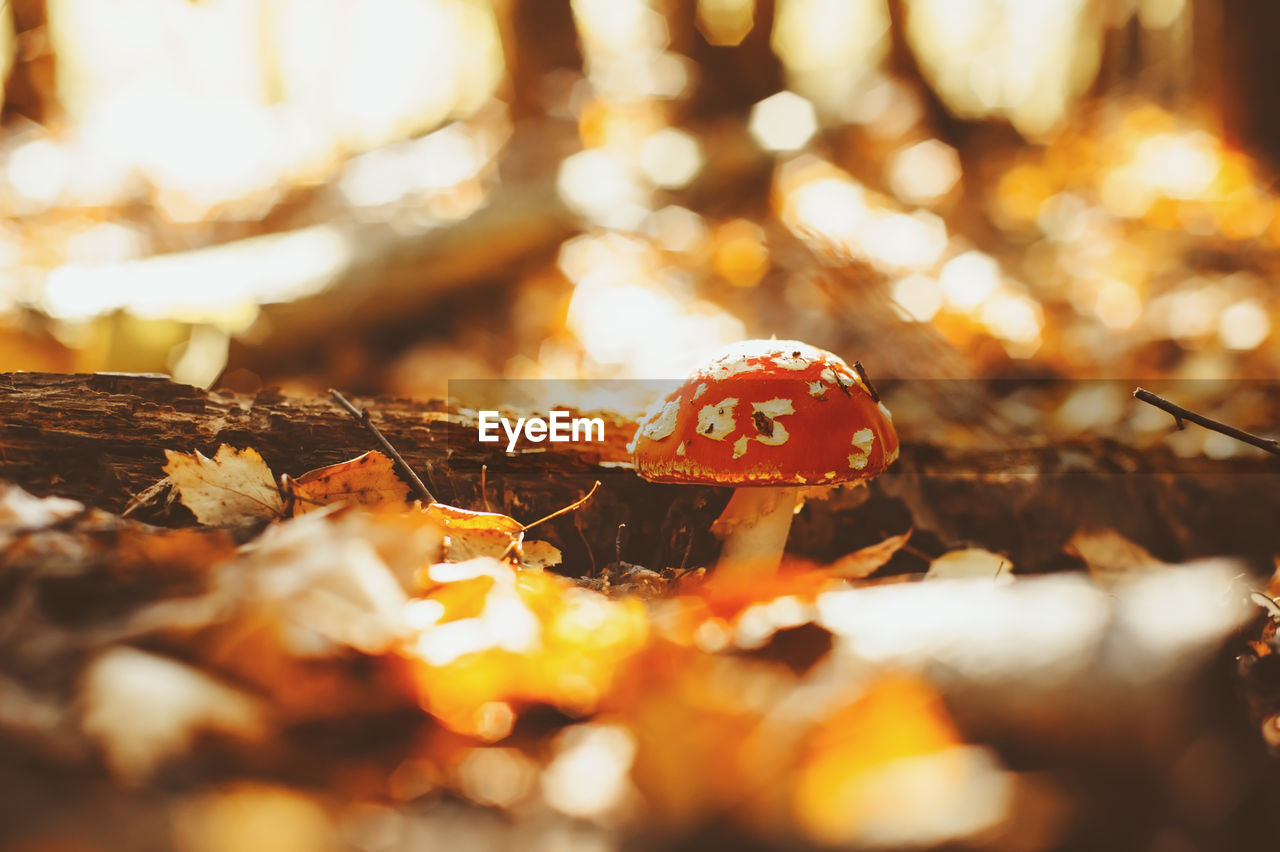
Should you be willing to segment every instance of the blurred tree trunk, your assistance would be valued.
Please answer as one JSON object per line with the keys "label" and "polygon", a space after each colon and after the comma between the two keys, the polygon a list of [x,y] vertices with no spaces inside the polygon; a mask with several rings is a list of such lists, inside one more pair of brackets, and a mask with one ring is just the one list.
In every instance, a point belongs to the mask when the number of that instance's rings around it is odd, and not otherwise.
{"label": "blurred tree trunk", "polygon": [[579,45],[570,0],[500,0],[496,5],[501,29],[508,75],[508,100],[513,120],[542,117],[551,105],[548,97],[567,96],[567,91],[557,91],[554,75],[558,72],[575,75],[582,73],[583,59]]}
{"label": "blurred tree trunk", "polygon": [[924,106],[927,124],[940,138],[958,148],[962,147],[966,122],[954,116],[934,91],[925,77],[907,38],[907,22],[911,12],[908,4],[902,0],[887,0],[890,19],[890,50],[885,62],[885,69],[901,81],[908,83],[920,97]]}
{"label": "blurred tree trunk", "polygon": [[688,107],[699,118],[725,113],[744,114],[755,103],[786,88],[782,65],[772,48],[771,41],[775,15],[775,0],[756,0],[753,26],[740,43],[733,46],[711,45],[700,31],[697,16],[697,0],[667,0],[664,10],[667,14],[672,49],[689,58],[696,69]]}
{"label": "blurred tree trunk", "polygon": [[1275,84],[1280,75],[1280,4],[1271,0],[1198,0],[1193,7],[1193,37],[1202,92],[1209,103],[1215,106],[1227,141],[1268,159],[1273,168],[1280,168],[1280,88]]}
{"label": "blurred tree trunk", "polygon": [[12,0],[8,4],[12,14],[15,37],[15,55],[12,69],[5,87],[2,120],[7,123],[15,116],[21,116],[42,125],[57,117],[58,107],[56,91],[56,64],[48,22],[48,13],[45,0]]}

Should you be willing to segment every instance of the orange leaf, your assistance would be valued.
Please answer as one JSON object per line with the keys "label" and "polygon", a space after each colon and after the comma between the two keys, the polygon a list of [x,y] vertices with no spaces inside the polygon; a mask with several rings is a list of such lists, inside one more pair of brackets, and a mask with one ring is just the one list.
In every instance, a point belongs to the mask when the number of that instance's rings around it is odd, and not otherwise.
{"label": "orange leaf", "polygon": [[342,502],[370,507],[399,506],[407,502],[408,486],[396,476],[392,460],[378,451],[370,451],[354,459],[309,471],[296,479],[287,479],[287,486],[294,499],[293,511],[295,515],[307,513],[325,505]]}

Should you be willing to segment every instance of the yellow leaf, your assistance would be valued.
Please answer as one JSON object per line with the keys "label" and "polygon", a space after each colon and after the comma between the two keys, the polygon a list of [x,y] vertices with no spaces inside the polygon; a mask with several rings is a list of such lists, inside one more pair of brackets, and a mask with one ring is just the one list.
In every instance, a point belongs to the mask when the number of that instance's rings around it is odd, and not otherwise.
{"label": "yellow leaf", "polygon": [[434,503],[423,508],[430,520],[439,525],[447,536],[446,561],[461,562],[482,556],[501,559],[518,552],[525,527],[513,518],[502,514],[467,510],[439,503]]}
{"label": "yellow leaf", "polygon": [[293,499],[293,514],[299,515],[329,504],[341,502],[371,507],[398,506],[405,503],[408,495],[408,486],[397,477],[391,459],[378,451],[371,451],[350,460],[310,471],[295,479],[286,480]]}
{"label": "yellow leaf", "polygon": [[547,542],[539,540],[530,540],[523,542],[522,547],[521,567],[532,570],[541,570],[561,564],[562,555],[560,550]]}
{"label": "yellow leaf", "polygon": [[211,460],[198,452],[188,454],[165,450],[168,462],[163,469],[177,490],[182,503],[190,509],[201,524],[213,526],[230,526],[253,520],[278,518],[282,515],[284,507],[271,472],[258,452],[250,448],[238,450],[224,443]]}

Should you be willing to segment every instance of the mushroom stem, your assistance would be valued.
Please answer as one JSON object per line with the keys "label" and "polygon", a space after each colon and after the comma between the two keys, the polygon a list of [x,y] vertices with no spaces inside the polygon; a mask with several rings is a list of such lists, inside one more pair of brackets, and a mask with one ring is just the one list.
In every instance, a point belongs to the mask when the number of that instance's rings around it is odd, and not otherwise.
{"label": "mushroom stem", "polygon": [[776,572],[782,557],[800,491],[797,487],[758,486],[737,488],[712,530],[724,540],[715,572],[723,579],[767,576]]}

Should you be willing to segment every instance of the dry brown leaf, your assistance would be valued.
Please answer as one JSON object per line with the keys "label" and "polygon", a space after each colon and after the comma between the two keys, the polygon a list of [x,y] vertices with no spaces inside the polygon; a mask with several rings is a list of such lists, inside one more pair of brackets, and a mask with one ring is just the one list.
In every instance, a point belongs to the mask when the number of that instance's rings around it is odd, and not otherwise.
{"label": "dry brown leaf", "polygon": [[423,507],[422,511],[430,524],[434,525],[444,537],[444,546],[440,561],[452,563],[464,562],[480,557],[488,557],[503,560],[514,559],[521,567],[536,571],[560,564],[561,552],[547,542],[537,541],[525,542],[524,535],[527,530],[552,519],[575,510],[592,497],[600,483],[596,482],[583,497],[553,513],[528,524],[524,524],[504,514],[463,509],[437,502]]}
{"label": "dry brown leaf", "polygon": [[1087,564],[1091,576],[1101,585],[1108,586],[1129,575],[1157,570],[1168,566],[1141,546],[1112,529],[1081,529],[1076,531],[1064,547],[1067,553],[1077,556]]}
{"label": "dry brown leaf", "polygon": [[190,509],[201,524],[212,526],[230,526],[254,520],[269,520],[282,517],[284,505],[271,472],[258,452],[251,448],[239,450],[222,443],[212,460],[197,451],[193,455],[165,450],[168,462],[163,469],[178,492],[181,502]]}
{"label": "dry brown leaf", "polygon": [[393,461],[381,452],[371,451],[350,460],[309,471],[296,479],[284,478],[287,492],[293,499],[292,510],[294,515],[304,514],[330,504],[342,502],[370,507],[399,506],[406,502],[409,490],[407,485],[396,476]]}
{"label": "dry brown leaf", "polygon": [[857,550],[842,557],[830,566],[830,573],[834,576],[849,579],[861,579],[869,576],[889,561],[909,540],[914,530],[909,530],[902,534],[890,537],[879,543]]}
{"label": "dry brown leaf", "polygon": [[541,540],[531,540],[523,543],[521,549],[522,553],[521,560],[522,567],[532,570],[543,570],[560,564],[562,559],[561,551],[549,543]]}
{"label": "dry brown leaf", "polygon": [[467,510],[435,502],[423,509],[430,521],[436,524],[446,537],[443,561],[462,562],[482,556],[504,559],[514,556],[525,569],[538,570],[560,564],[562,553],[548,542],[534,540],[524,541],[524,531],[545,521],[575,509],[584,503],[596,491],[594,486],[589,493],[574,503],[527,526],[504,514]]}
{"label": "dry brown leaf", "polygon": [[22,530],[43,528],[75,516],[86,510],[84,505],[75,501],[59,497],[36,497],[16,485],[0,482],[0,532],[16,532]]}
{"label": "dry brown leaf", "polygon": [[926,576],[927,580],[944,579],[987,579],[999,585],[1013,581],[1013,564],[1006,556],[980,548],[967,548],[944,553],[932,562]]}
{"label": "dry brown leaf", "polygon": [[518,550],[523,539],[524,525],[508,516],[497,513],[466,510],[439,503],[433,503],[423,509],[431,521],[437,524],[448,537],[444,559],[450,562],[460,562],[483,556],[501,559]]}
{"label": "dry brown leaf", "polygon": [[97,658],[87,669],[81,700],[84,708],[82,722],[84,731],[102,746],[108,766],[127,783],[140,783],[152,775],[162,764],[187,752],[202,732],[215,731],[245,739],[258,739],[267,732],[267,709],[255,698],[184,663],[126,647],[116,647]]}

